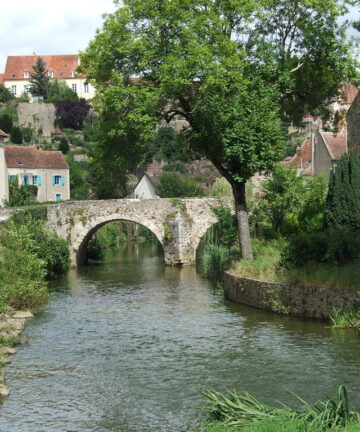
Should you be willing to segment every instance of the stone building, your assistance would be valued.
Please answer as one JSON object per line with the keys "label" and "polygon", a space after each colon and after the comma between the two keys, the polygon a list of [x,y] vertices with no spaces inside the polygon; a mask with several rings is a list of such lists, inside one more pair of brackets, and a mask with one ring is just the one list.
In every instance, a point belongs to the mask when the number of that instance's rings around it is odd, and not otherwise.
{"label": "stone building", "polygon": [[9,181],[15,181],[20,185],[32,185],[37,186],[37,199],[39,202],[50,201],[70,200],[70,183],[69,168],[64,156],[60,151],[45,151],[39,150],[34,146],[4,146],[7,171]]}
{"label": "stone building", "polygon": [[352,153],[356,153],[360,158],[360,96],[358,95],[355,99],[352,105],[348,111],[346,116],[348,133],[347,132],[348,147],[348,151]]}

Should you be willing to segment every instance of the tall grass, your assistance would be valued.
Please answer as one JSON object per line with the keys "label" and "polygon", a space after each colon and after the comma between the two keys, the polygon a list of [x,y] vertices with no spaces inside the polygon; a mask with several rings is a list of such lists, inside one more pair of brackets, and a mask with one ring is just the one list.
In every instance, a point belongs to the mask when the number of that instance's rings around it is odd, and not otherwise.
{"label": "tall grass", "polygon": [[216,244],[207,244],[204,248],[201,257],[200,262],[200,266],[202,273],[212,281],[218,281],[221,277],[222,273],[225,271],[228,266],[229,262],[229,250],[223,246]]}
{"label": "tall grass", "polygon": [[207,402],[205,407],[211,419],[222,422],[226,426],[247,430],[253,432],[290,431],[289,424],[294,426],[294,431],[321,431],[340,430],[348,426],[354,428],[360,425],[360,414],[350,410],[348,398],[346,390],[344,386],[340,386],[336,398],[318,402],[314,404],[310,404],[298,397],[301,404],[300,408],[293,408],[285,404],[277,408],[263,403],[247,392],[240,394],[233,392],[228,396],[217,392],[212,391],[204,392]]}
{"label": "tall grass", "polygon": [[332,327],[342,329],[347,328],[352,328],[360,330],[360,309],[355,310],[350,310],[346,311],[340,310],[335,310],[331,317]]}

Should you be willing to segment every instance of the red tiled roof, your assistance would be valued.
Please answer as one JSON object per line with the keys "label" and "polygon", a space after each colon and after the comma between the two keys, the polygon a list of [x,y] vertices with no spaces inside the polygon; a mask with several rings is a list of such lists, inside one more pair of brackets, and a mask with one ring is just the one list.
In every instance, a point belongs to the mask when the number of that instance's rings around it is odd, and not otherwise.
{"label": "red tiled roof", "polygon": [[325,132],[321,131],[319,132],[328,150],[332,160],[336,160],[340,159],[343,154],[347,151],[347,140],[346,131],[347,130],[343,129],[336,135],[331,132]]}
{"label": "red tiled roof", "polygon": [[5,146],[5,153],[6,163],[8,168],[39,168],[62,169],[68,169],[68,165],[63,154],[59,151],[45,151],[39,150],[34,146]]}
{"label": "red tiled roof", "polygon": [[0,136],[5,137],[6,138],[10,136],[2,130],[0,128]]}
{"label": "red tiled roof", "polygon": [[[48,55],[40,56],[46,63],[47,71],[54,73],[53,78],[72,78],[72,72],[75,71],[78,65],[78,55]],[[29,56],[8,56],[7,59],[3,80],[20,80],[26,79],[24,76],[24,72],[28,72],[30,74],[33,70],[33,66],[39,56],[37,55],[33,55]]]}
{"label": "red tiled roof", "polygon": [[342,86],[341,91],[341,98],[340,103],[343,104],[352,104],[357,95],[359,91],[357,87],[350,83],[347,83]]}
{"label": "red tiled roof", "polygon": [[284,168],[290,168],[290,167],[304,170],[304,174],[312,174],[312,144],[310,140],[305,140],[301,145],[300,150],[296,152],[294,156],[290,158],[287,158],[284,162]]}

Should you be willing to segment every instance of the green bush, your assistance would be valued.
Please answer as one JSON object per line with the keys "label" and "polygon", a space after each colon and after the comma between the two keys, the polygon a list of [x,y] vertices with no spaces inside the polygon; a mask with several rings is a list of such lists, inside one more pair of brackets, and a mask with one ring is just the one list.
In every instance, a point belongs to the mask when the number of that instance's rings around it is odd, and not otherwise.
{"label": "green bush", "polygon": [[227,268],[229,264],[229,250],[222,246],[215,244],[207,244],[202,252],[201,257],[200,266],[203,274],[211,280],[216,281],[221,279],[221,275]]}
{"label": "green bush", "polygon": [[9,200],[5,201],[5,205],[11,207],[17,207],[24,206],[33,205],[37,204],[36,198],[37,192],[37,186],[31,185],[24,185],[18,186],[17,180],[16,182],[9,182]]}
{"label": "green bush", "polygon": [[31,127],[22,127],[21,129],[23,137],[24,142],[29,143],[30,143],[33,137],[33,131]]}
{"label": "green bush", "polygon": [[201,185],[197,182],[191,179],[185,178],[175,173],[169,172],[164,172],[160,178],[159,183],[156,187],[156,193],[162,198],[169,198],[192,197],[199,197],[204,196],[204,191]]}
{"label": "green bush", "polygon": [[69,152],[70,148],[68,140],[65,136],[61,136],[59,145],[58,146],[58,150],[62,152],[63,154],[67,154]]}
{"label": "green bush", "polygon": [[20,127],[15,126],[11,129],[10,136],[11,141],[13,144],[17,144],[21,145],[23,142],[23,137],[22,132]]}
{"label": "green bush", "polygon": [[29,226],[23,225],[16,226],[13,221],[10,221],[4,230],[2,238],[2,260],[0,270],[0,285],[1,297],[5,300],[6,304],[16,309],[35,309],[46,303],[49,297],[45,280],[46,271],[45,266],[45,262],[37,255],[41,246],[32,236],[31,229]]}
{"label": "green bush", "polygon": [[9,114],[1,114],[0,117],[0,129],[4,131],[6,133],[10,133],[12,128],[13,128],[13,121]]}
{"label": "green bush", "polygon": [[10,92],[11,91],[4,86],[5,85],[0,84],[0,101],[1,103],[5,103],[14,98],[14,95]]}

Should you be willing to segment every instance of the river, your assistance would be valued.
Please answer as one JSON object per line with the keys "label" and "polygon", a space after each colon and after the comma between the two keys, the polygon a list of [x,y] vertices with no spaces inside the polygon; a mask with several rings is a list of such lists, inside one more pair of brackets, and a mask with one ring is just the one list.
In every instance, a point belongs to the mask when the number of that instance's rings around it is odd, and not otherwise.
{"label": "river", "polygon": [[354,408],[360,409],[360,338],[356,332],[333,330],[323,323],[299,320],[229,303],[191,268],[173,268],[164,266],[162,257],[155,247],[136,247],[117,253],[110,252],[106,263],[83,267],[70,273],[66,279],[52,283],[53,298],[27,327],[25,338],[27,342],[19,347],[11,365],[5,369],[11,392],[10,398],[0,407],[0,432],[7,432],[111,432],[173,432],[190,431],[202,421],[198,406],[202,403],[201,389],[246,389],[267,403],[277,399],[287,402],[294,400],[288,389],[311,401],[335,393],[340,383],[346,384]]}

